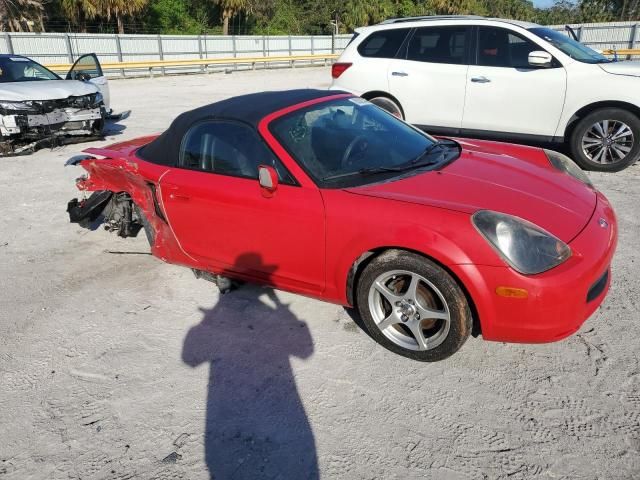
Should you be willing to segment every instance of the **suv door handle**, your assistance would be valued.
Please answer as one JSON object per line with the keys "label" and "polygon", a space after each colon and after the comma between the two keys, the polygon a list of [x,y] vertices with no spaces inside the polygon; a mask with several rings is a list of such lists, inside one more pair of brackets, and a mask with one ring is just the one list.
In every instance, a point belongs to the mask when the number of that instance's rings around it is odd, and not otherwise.
{"label": "suv door handle", "polygon": [[489,83],[492,81],[484,76],[480,76],[482,77],[475,77],[471,78],[471,82],[478,83]]}
{"label": "suv door handle", "polygon": [[394,71],[393,73],[392,71],[392,76],[404,77],[408,76],[408,73],[400,71]]}

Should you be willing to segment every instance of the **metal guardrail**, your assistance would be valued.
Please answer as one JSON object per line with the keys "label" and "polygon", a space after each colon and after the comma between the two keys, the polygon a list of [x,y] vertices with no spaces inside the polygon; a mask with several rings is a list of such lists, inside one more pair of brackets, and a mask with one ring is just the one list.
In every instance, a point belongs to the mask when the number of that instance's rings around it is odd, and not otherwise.
{"label": "metal guardrail", "polygon": [[604,55],[608,55],[629,56],[640,56],[640,49],[609,49],[601,51]]}
{"label": "metal guardrail", "polygon": [[[336,54],[299,55],[255,57],[212,58],[202,59],[138,61],[102,63],[101,66],[103,70],[147,70],[152,78],[154,69],[161,69],[162,74],[166,73],[164,68],[188,67],[200,67],[207,71],[209,66],[228,66],[247,65],[254,69],[257,64],[280,63],[288,63],[293,69],[295,66],[295,62],[303,61],[309,63],[313,63],[317,61],[323,61],[326,66],[328,61],[332,61],[339,56]],[[49,69],[58,72],[67,72],[73,65],[65,63],[63,64],[49,64],[45,66]]]}

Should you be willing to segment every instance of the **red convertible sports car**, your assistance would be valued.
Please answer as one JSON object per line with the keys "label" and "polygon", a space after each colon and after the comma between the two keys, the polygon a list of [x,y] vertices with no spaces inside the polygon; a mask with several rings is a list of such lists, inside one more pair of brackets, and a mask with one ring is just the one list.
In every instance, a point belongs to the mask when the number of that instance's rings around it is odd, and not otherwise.
{"label": "red convertible sports car", "polygon": [[229,99],[181,114],[164,134],[88,150],[68,163],[81,165],[88,173],[77,180],[79,190],[95,192],[86,198],[69,202],[70,220],[85,225],[103,221],[106,228],[126,237],[145,229],[154,255],[167,262],[189,266],[200,277],[222,281],[226,279],[253,281],[356,308],[371,336],[389,350],[422,362],[442,360],[457,351],[472,333],[494,341],[535,343],[559,340],[575,332],[603,301],[610,284],[610,266],[617,240],[616,218],[608,201],[567,157],[554,151],[492,142],[433,138],[362,99],[333,91],[298,90],[254,94]]}

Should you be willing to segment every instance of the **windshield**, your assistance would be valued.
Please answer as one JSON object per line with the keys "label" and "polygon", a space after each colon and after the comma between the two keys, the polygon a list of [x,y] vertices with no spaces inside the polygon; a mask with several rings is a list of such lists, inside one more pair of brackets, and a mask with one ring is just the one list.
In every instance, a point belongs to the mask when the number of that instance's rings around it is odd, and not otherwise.
{"label": "windshield", "polygon": [[439,142],[374,105],[360,98],[344,98],[317,104],[295,111],[272,122],[270,126],[271,132],[318,185],[327,188],[341,188],[366,184],[413,173],[428,168],[436,168],[458,157],[459,149],[455,142]]}
{"label": "windshield", "polygon": [[536,27],[528,30],[548,42],[573,59],[585,63],[608,63],[612,61],[601,54],[569,37],[563,33],[547,28]]}
{"label": "windshield", "polygon": [[37,63],[25,57],[14,56],[9,56],[0,58],[0,83],[21,82],[47,80],[60,80],[59,76]]}

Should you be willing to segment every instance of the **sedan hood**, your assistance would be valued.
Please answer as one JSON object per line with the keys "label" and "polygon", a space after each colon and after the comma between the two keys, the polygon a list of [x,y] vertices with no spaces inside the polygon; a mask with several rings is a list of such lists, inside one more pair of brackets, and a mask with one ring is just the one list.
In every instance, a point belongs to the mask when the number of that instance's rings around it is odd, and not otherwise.
{"label": "sedan hood", "polygon": [[593,190],[572,177],[553,168],[541,150],[524,147],[519,158],[497,153],[494,144],[471,141],[462,143],[463,151],[459,158],[444,168],[393,181],[347,189],[353,193],[455,210],[471,214],[481,209],[492,210],[518,216],[538,225],[568,243],[582,230],[592,216],[597,200]]}
{"label": "sedan hood", "polygon": [[52,100],[65,99],[71,96],[82,96],[98,92],[98,88],[91,83],[73,80],[44,80],[41,81],[0,83],[0,100],[9,101],[48,100]]}
{"label": "sedan hood", "polygon": [[640,61],[626,61],[622,62],[617,62],[598,64],[604,71],[611,74],[633,76],[640,77]]}

